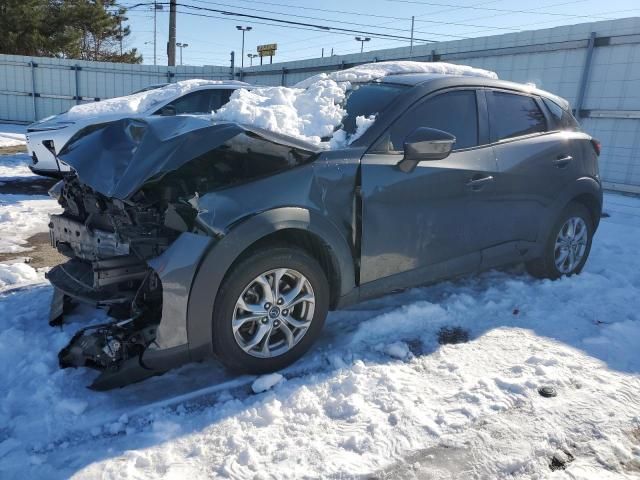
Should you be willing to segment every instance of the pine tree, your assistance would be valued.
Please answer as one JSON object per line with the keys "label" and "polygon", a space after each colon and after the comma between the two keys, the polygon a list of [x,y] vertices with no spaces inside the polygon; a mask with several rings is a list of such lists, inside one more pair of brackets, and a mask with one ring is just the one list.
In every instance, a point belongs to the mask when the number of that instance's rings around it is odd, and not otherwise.
{"label": "pine tree", "polygon": [[125,9],[116,6],[116,0],[0,0],[0,53],[41,56],[132,63],[139,63],[143,60],[135,48],[125,49],[126,38],[131,34],[129,26],[124,24],[127,20]]}

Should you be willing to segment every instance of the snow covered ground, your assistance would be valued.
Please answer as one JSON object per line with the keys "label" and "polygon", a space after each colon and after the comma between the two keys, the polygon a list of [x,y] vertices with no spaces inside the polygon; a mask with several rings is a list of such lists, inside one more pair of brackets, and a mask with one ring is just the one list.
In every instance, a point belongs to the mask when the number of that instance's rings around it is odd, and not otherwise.
{"label": "snow covered ground", "polygon": [[[41,195],[9,194],[0,193],[0,254],[7,253],[20,253],[27,257],[30,248],[25,244],[29,237],[39,232],[47,231],[48,218],[50,213],[58,212],[60,208],[56,202],[48,196]],[[9,262],[0,262],[0,291],[44,281],[44,271],[38,271],[25,263],[21,257]],[[0,187],[10,182],[29,182],[38,179],[27,167],[30,160],[29,156],[25,154],[16,154],[12,155],[0,155]]]}
{"label": "snow covered ground", "polygon": [[[507,478],[604,479],[640,477],[640,259],[640,199],[606,194],[605,209],[612,216],[603,219],[583,275],[552,282],[535,280],[516,268],[403,292],[330,314],[322,339],[313,351],[296,364],[276,375],[259,378],[229,376],[213,361],[190,365],[164,375],[111,392],[92,392],[85,388],[96,374],[88,369],[58,370],[56,353],[83,324],[104,320],[104,313],[81,308],[68,317],[69,324],[54,329],[46,324],[51,287],[41,283],[0,293],[0,440],[0,479],[80,478],[85,479],[338,478],[366,477],[396,478]],[[20,199],[2,197],[0,230],[17,234],[22,217],[41,215],[53,201],[47,200],[33,210]],[[470,336],[467,343],[439,345],[442,328],[460,327]],[[543,386],[555,387],[558,395],[545,399],[536,391]],[[551,471],[552,458],[567,469]],[[12,207],[24,213],[4,216]]]}
{"label": "snow covered ground", "polygon": [[26,131],[26,125],[21,125],[6,123],[0,123],[0,147],[9,147],[14,146],[25,145],[26,143],[25,135]]}

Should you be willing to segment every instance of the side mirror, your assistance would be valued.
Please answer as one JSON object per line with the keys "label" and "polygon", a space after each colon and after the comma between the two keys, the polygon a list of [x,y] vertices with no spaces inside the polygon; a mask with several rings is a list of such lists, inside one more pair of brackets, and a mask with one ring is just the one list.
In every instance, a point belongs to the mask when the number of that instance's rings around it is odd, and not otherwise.
{"label": "side mirror", "polygon": [[415,130],[405,139],[404,146],[404,157],[398,164],[398,168],[405,173],[411,172],[417,165],[420,161],[439,160],[446,158],[451,153],[456,137],[447,132],[431,128],[421,127]]}
{"label": "side mirror", "polygon": [[160,109],[160,115],[163,116],[175,116],[177,113],[176,109],[174,105],[169,104],[167,105],[166,105]]}

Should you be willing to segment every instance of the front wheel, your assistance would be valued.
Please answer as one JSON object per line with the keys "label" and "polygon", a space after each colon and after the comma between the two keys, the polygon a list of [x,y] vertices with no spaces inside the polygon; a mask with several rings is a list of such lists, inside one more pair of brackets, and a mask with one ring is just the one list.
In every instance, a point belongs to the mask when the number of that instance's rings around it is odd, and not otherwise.
{"label": "front wheel", "polygon": [[528,263],[527,268],[530,274],[539,278],[547,278],[554,279],[564,276],[569,276],[580,273],[586,262],[590,252],[594,230],[593,224],[590,213],[584,205],[571,202],[563,211],[554,225],[546,242],[542,256]]}
{"label": "front wheel", "polygon": [[218,357],[226,366],[235,371],[260,374],[280,369],[294,362],[307,351],[319,335],[327,314],[329,301],[328,284],[323,270],[316,260],[304,251],[293,247],[271,247],[252,254],[233,267],[219,292],[213,315],[213,345]]}

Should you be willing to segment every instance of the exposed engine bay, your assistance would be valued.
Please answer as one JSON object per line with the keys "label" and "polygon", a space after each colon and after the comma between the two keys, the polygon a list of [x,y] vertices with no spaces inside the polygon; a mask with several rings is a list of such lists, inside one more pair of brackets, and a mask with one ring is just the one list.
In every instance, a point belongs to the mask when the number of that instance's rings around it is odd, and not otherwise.
{"label": "exposed engine bay", "polygon": [[110,199],[81,184],[75,176],[68,176],[52,192],[64,209],[64,213],[50,216],[50,234],[52,245],[69,258],[68,262],[53,268],[46,276],[56,288],[50,321],[53,325],[61,323],[64,311],[78,301],[106,308],[114,322],[84,328],[75,334],[69,345],[59,353],[60,366],[64,368],[84,366],[107,371],[117,370],[122,363],[138,357],[155,338],[155,328],[160,321],[162,310],[162,286],[157,275],[146,261],[160,255],[177,237],[181,232],[194,230],[196,211],[190,203],[173,197],[161,187],[146,191],[142,190],[130,201]]}
{"label": "exposed engine bay", "polygon": [[[192,157],[193,149],[180,158],[173,147],[182,140],[182,136],[171,136],[161,145],[158,131],[132,120],[91,127],[80,137],[72,139],[60,156],[78,171],[70,173],[49,192],[64,209],[64,213],[50,216],[50,243],[70,260],[48,271],[47,277],[55,288],[50,317],[50,325],[62,325],[64,314],[81,302],[106,309],[113,321],[80,329],[59,353],[60,367],[91,367],[102,372],[91,388],[102,389],[120,385],[111,378],[126,369],[146,369],[141,355],[156,341],[157,329],[163,314],[163,286],[158,273],[150,265],[184,233],[213,237],[218,235],[199,219],[199,195],[285,170],[311,160],[311,152],[263,138],[251,132],[237,131],[239,127],[222,126],[223,142],[209,142],[213,147]],[[145,151],[145,140],[158,146],[157,152],[167,145],[172,146],[172,158],[179,168],[152,173],[160,159],[153,157],[135,157]],[[122,150],[99,149],[107,137],[127,146],[131,156],[121,155]],[[92,166],[87,164],[87,154],[99,150],[104,157]],[[102,176],[96,174],[95,169],[103,169]],[[125,185],[127,194],[119,194]],[[122,162],[116,171],[113,165]]]}

